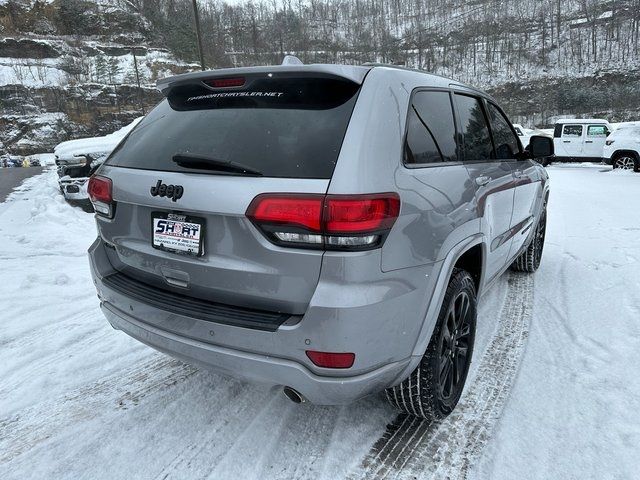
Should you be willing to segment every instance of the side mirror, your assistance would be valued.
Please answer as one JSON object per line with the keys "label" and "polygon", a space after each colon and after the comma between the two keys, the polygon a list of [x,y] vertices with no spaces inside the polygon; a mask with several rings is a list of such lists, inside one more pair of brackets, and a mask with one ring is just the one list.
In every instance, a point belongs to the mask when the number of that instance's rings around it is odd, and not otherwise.
{"label": "side mirror", "polygon": [[529,149],[532,158],[540,158],[549,157],[554,155],[554,146],[553,139],[545,136],[541,136],[535,135],[530,138]]}

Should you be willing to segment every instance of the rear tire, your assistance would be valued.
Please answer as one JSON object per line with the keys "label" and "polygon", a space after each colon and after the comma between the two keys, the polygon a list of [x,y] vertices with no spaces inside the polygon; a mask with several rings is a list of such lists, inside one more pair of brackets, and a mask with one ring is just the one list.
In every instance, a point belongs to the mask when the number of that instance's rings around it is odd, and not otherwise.
{"label": "rear tire", "polygon": [[432,337],[421,362],[408,378],[396,386],[386,389],[386,395],[389,402],[401,412],[429,420],[442,419],[451,413],[459,401],[466,379],[472,356],[475,336],[476,318],[476,292],[474,280],[469,273],[460,269],[455,269],[449,282]]}
{"label": "rear tire", "polygon": [[546,203],[545,201],[534,235],[526,249],[523,253],[519,255],[511,266],[512,271],[531,273],[535,272],[539,267],[541,261],[545,239],[546,229]]}

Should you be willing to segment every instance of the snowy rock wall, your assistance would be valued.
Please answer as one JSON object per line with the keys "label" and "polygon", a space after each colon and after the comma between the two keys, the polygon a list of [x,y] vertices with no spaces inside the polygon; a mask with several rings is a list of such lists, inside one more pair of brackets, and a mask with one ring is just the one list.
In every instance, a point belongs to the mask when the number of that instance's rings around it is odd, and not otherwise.
{"label": "snowy rock wall", "polygon": [[165,48],[155,46],[159,42],[150,34],[147,20],[136,12],[131,2],[95,0],[54,0],[40,1],[18,0],[0,0],[0,154],[27,155],[48,150],[62,141],[83,136],[102,135],[116,130],[148,110],[160,100],[161,96],[154,86],[159,78],[191,70],[196,67],[177,59]]}

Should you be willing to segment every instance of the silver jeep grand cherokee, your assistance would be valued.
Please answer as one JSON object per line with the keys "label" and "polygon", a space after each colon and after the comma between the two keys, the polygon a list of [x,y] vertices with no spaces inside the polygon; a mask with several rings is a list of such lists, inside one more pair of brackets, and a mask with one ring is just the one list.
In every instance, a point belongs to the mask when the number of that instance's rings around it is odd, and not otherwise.
{"label": "silver jeep grand cherokee", "polygon": [[548,179],[544,169],[532,159],[553,154],[551,140],[536,136],[525,153],[510,122],[490,96],[457,82],[417,71],[384,66],[297,65],[219,70],[180,75],[158,82],[165,98],[118,146],[90,182],[89,192],[96,211],[98,238],[89,249],[91,268],[103,312],[113,327],[169,355],[237,377],[281,387],[291,400],[341,405],[385,388],[390,402],[407,413],[437,419],[451,413],[461,394],[473,352],[477,299],[508,267],[532,273],[538,267],[544,242]]}

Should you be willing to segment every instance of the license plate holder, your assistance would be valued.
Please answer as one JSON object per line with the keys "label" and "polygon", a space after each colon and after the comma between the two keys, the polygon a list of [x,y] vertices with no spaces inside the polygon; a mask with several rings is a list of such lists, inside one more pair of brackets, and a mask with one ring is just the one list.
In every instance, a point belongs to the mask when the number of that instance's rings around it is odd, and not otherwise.
{"label": "license plate holder", "polygon": [[195,217],[179,213],[169,212],[152,212],[151,217],[151,225],[152,247],[156,249],[189,256],[200,256],[204,255],[205,221],[202,217]]}

